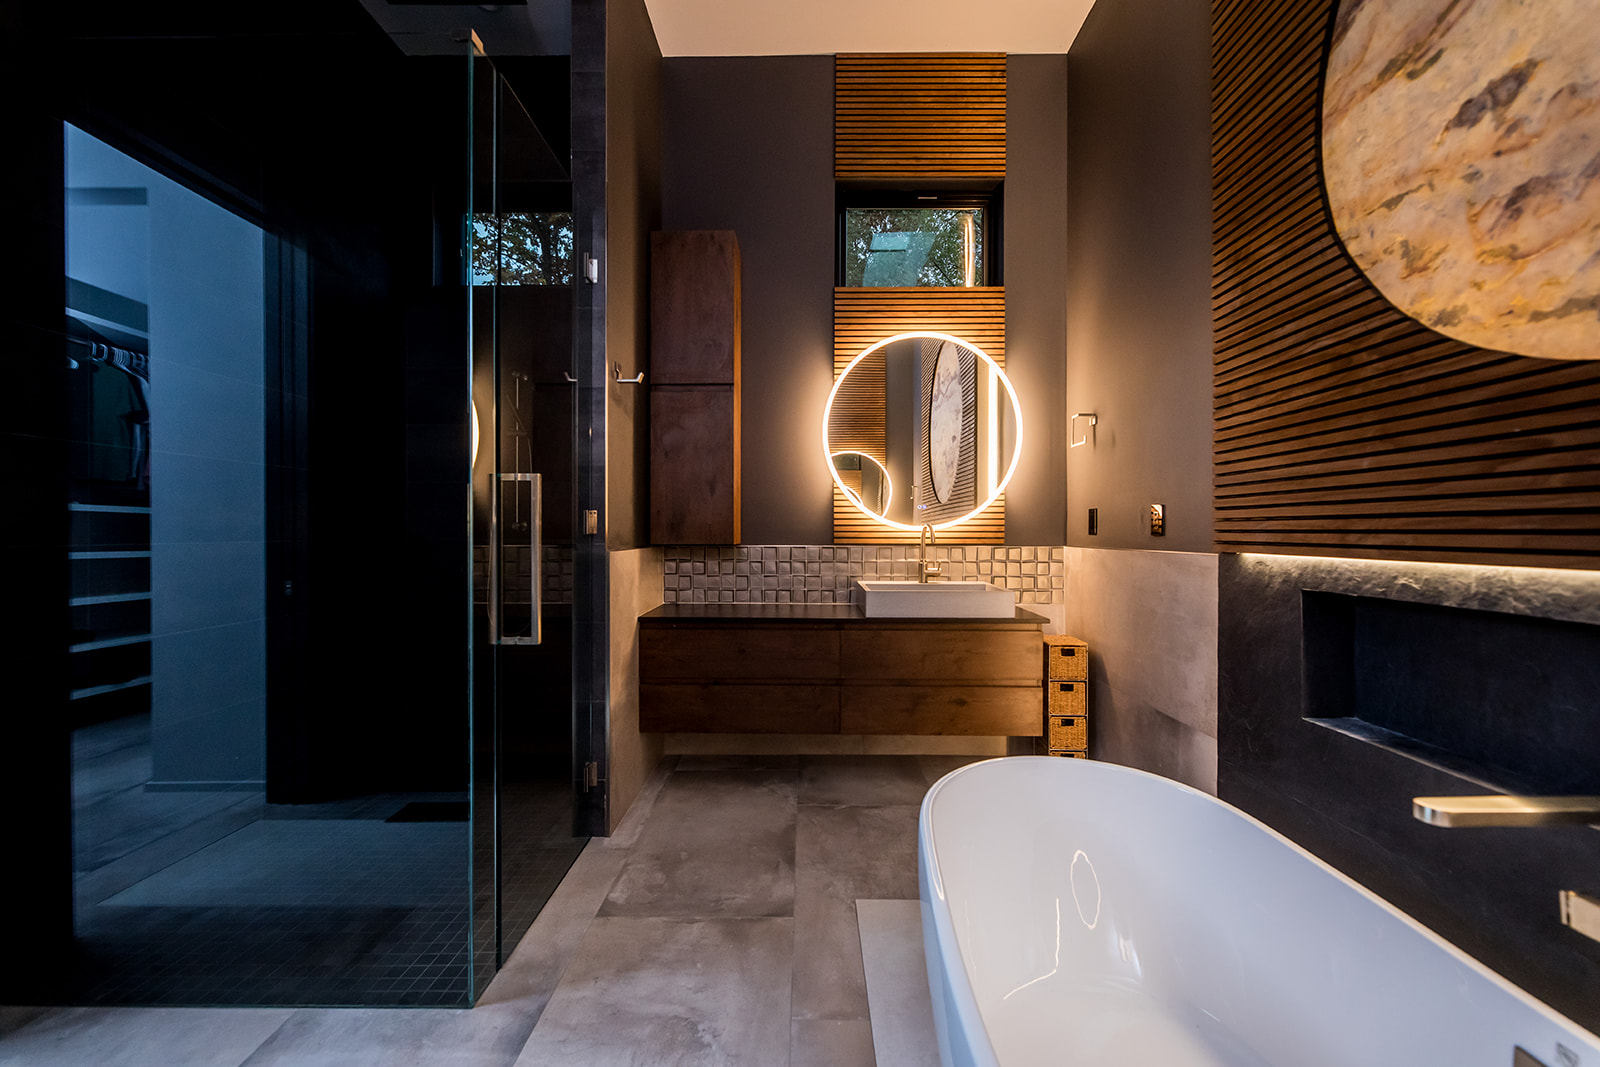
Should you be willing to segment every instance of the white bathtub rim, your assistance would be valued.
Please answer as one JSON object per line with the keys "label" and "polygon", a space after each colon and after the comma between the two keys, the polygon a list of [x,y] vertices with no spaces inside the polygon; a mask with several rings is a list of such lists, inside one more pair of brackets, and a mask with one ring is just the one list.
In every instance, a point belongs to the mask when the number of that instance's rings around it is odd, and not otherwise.
{"label": "white bathtub rim", "polygon": [[[925,902],[925,917],[931,914],[940,945],[948,947],[955,957],[942,963],[947,985],[960,987],[951,989],[963,1017],[979,1023],[975,1034],[968,1030],[969,1039],[981,1036],[984,1047],[972,1049],[977,1067],[998,1067],[998,1063],[954,928],[939,869],[937,843],[933,837],[932,810],[943,787],[960,776],[992,764],[1046,761],[1066,766],[1098,768],[1090,774],[1106,771],[1149,779],[1161,786],[1190,794],[1212,805],[1227,809],[1339,882],[1398,918],[1403,924],[1553,1024],[1568,1030],[1576,1037],[1600,1047],[1599,1037],[1492,969],[1405,912],[1262,821],[1215,796],[1164,776],[1114,763],[1069,760],[1050,756],[1005,756],[969,763],[943,776],[929,788],[919,811],[919,862],[924,867],[937,903]],[[960,982],[952,983],[953,965],[959,965]],[[929,990],[936,998],[940,991]]]}

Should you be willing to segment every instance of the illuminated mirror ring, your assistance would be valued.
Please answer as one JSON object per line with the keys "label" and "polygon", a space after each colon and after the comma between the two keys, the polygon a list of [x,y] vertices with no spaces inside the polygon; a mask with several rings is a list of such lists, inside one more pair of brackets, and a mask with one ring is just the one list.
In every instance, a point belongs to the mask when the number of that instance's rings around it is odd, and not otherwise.
{"label": "illuminated mirror ring", "polygon": [[1014,439],[1009,465],[989,496],[969,512],[955,519],[933,525],[934,531],[942,531],[968,522],[996,501],[1003,493],[1013,476],[1021,455],[1023,435],[1023,424],[1020,401],[1013,385],[1005,372],[993,358],[972,342],[950,334],[933,331],[910,331],[883,339],[862,350],[839,374],[829,394],[822,417],[822,436],[824,457],[832,480],[851,504],[872,520],[894,529],[914,533],[921,530],[921,525],[902,523],[872,512],[844,484],[833,462],[834,453],[829,446],[829,422],[836,396],[852,370],[868,356],[879,349],[904,340],[927,338],[952,342],[972,352],[988,365],[1009,398],[1015,423]]}
{"label": "illuminated mirror ring", "polygon": [[[857,456],[869,461],[881,471],[885,489],[885,497],[882,505],[886,510],[893,498],[893,482],[888,470],[884,464],[870,454],[852,449],[832,451],[829,456],[830,462],[841,456]],[[843,485],[841,480],[840,487],[847,497],[859,507],[865,507],[857,492]]]}

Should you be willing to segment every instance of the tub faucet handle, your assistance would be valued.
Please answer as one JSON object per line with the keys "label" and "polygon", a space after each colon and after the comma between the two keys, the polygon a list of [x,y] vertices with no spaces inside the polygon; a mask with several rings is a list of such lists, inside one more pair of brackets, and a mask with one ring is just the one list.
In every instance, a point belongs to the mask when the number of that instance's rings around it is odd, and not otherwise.
{"label": "tub faucet handle", "polygon": [[1568,824],[1600,824],[1600,796],[1538,796],[1487,795],[1483,796],[1441,796],[1413,798],[1413,817],[1420,821],[1445,828],[1498,827],[1523,827]]}

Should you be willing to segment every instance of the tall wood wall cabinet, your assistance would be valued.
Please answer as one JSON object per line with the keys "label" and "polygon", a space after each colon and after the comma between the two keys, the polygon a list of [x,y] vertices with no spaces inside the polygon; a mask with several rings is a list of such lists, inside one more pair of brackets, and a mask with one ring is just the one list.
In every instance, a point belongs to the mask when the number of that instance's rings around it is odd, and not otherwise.
{"label": "tall wood wall cabinet", "polygon": [[741,477],[740,440],[740,253],[733,231],[668,231],[651,234],[650,533],[652,544],[739,544],[740,540]]}

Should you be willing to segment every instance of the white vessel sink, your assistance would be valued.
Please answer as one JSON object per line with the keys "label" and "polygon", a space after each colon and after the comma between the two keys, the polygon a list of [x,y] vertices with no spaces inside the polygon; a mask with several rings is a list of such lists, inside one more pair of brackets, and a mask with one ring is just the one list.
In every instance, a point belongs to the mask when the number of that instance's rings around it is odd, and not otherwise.
{"label": "white vessel sink", "polygon": [[1014,618],[1016,605],[1014,593],[989,583],[973,581],[932,581],[925,583],[901,581],[857,580],[864,614],[870,618]]}

